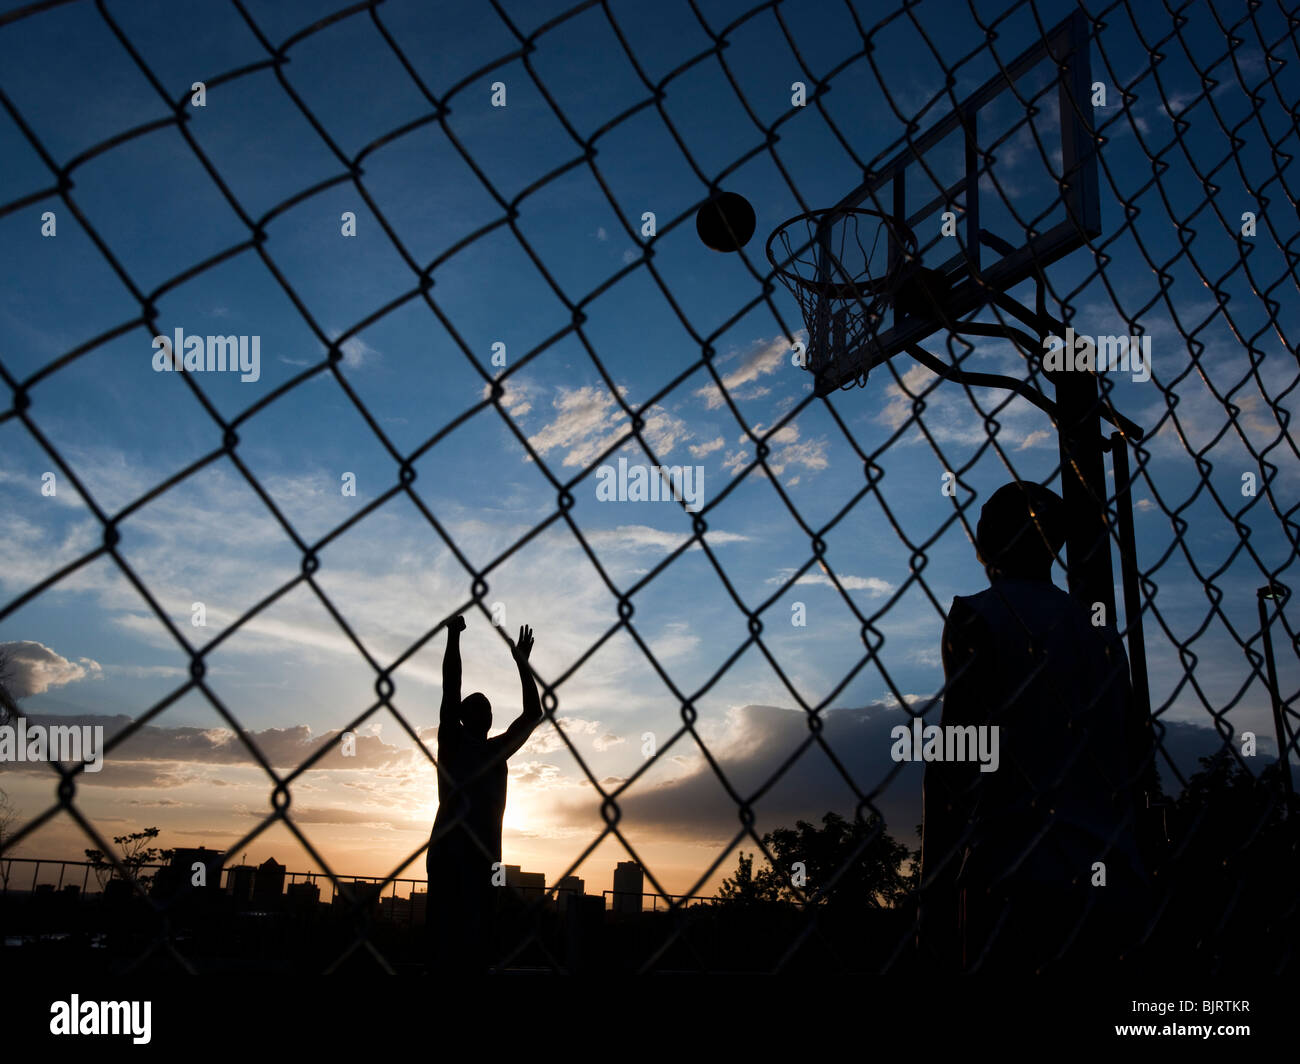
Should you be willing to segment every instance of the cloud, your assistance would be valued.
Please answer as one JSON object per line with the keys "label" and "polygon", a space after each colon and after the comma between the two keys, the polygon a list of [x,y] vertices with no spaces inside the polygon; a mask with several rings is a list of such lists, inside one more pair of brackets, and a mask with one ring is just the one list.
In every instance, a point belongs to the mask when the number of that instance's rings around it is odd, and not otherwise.
{"label": "cloud", "polygon": [[[656,786],[635,786],[618,800],[623,829],[666,838],[718,841],[731,838],[741,826],[736,806],[708,764],[697,760],[682,775]],[[807,716],[801,711],[769,706],[748,705],[729,711],[725,735],[709,747],[727,780],[742,794],[753,794],[763,786],[797,747],[808,739]],[[792,824],[798,819],[817,819],[829,809],[852,815],[854,795],[820,747],[812,746],[755,803],[757,833]],[[904,719],[902,712],[877,703],[865,708],[833,710],[823,714],[822,737],[852,774],[861,790],[870,790],[897,767],[890,759],[890,728]],[[921,768],[905,764],[877,801],[894,836],[907,838],[920,818]],[[596,813],[589,796],[586,801],[570,800],[561,810],[575,822],[589,822]]]}
{"label": "cloud", "polygon": [[[901,375],[901,383],[892,381],[884,388],[888,403],[878,416],[878,420],[892,430],[896,430],[908,421],[913,415],[913,397],[918,396],[939,378],[923,365],[916,364]],[[926,395],[927,404],[938,394],[937,390]]]}
{"label": "cloud", "polygon": [[542,755],[568,749],[559,731],[563,731],[572,743],[578,736],[598,733],[601,728],[601,721],[590,721],[575,717],[562,717],[555,720],[553,724],[544,724],[535,731],[521,750],[536,755]]}
{"label": "cloud", "polygon": [[941,649],[935,645],[930,647],[919,647],[910,652],[907,657],[908,661],[916,664],[938,668],[942,666],[942,660]]}
{"label": "cloud", "polygon": [[358,368],[365,363],[373,361],[381,357],[380,352],[359,338],[354,336],[345,341],[342,347],[344,365],[349,368]]}
{"label": "cloud", "polygon": [[585,386],[573,389],[561,387],[551,404],[558,415],[528,440],[539,454],[545,455],[558,448],[565,448],[569,451],[564,460],[565,465],[585,465],[605,448],[600,445],[609,437],[608,426],[626,420],[627,414],[605,386]]}
{"label": "cloud", "polygon": [[682,419],[677,417],[660,407],[653,407],[648,415],[644,415],[645,419],[645,428],[642,434],[657,457],[662,457],[669,453],[677,444],[693,438],[693,434]]}
{"label": "cloud", "polygon": [[[361,826],[399,831],[427,832],[429,828],[428,822],[396,818],[391,815],[391,811],[381,807],[370,809],[360,809],[329,807],[302,807],[294,804],[291,813],[292,820],[298,824],[308,823]],[[261,809],[242,810],[243,815],[261,820],[266,818],[266,812]]]}
{"label": "cloud", "polygon": [[[743,400],[761,397],[770,391],[766,388],[756,388],[747,393],[739,393],[740,389],[761,377],[775,372],[783,366],[791,349],[789,341],[784,336],[771,340],[760,341],[741,357],[741,363],[737,368],[722,376],[722,386],[733,400]],[[696,390],[695,394],[703,399],[707,409],[716,409],[724,404],[724,396],[716,384],[711,383]]]}
{"label": "cloud", "polygon": [[[134,512],[124,528],[133,564],[149,574],[148,586],[160,607],[177,622],[187,626],[196,585],[208,588],[208,630],[223,631],[268,591],[298,576],[300,559],[260,500],[233,469],[214,464]],[[392,662],[439,619],[432,604],[464,596],[464,571],[450,552],[429,553],[429,529],[422,516],[387,507],[365,518],[362,539],[345,537],[331,548],[321,572],[329,595],[378,660]],[[510,598],[510,615],[550,624],[538,667],[561,672],[608,632],[613,607],[606,587],[567,528],[555,527],[536,535],[528,545],[529,573]],[[217,667],[235,669],[240,685],[284,685],[286,675],[356,667],[357,647],[311,595],[291,595],[243,623]],[[0,585],[11,597],[102,544],[102,527],[72,491],[62,492],[29,521],[16,506],[0,542]],[[52,603],[75,603],[74,620],[83,616],[80,596],[89,602],[110,635],[128,636],[125,662],[146,669],[189,664],[171,636],[113,564],[76,567],[41,598]],[[616,638],[603,644],[600,669],[583,668],[577,683],[567,684],[566,711],[595,719],[614,704],[627,713],[652,710],[660,698],[651,688],[629,689],[622,671],[644,666],[644,657],[632,639]],[[319,468],[261,476],[262,485],[308,536],[319,536],[347,518],[351,512]],[[66,455],[109,511],[119,509],[158,483],[168,472],[109,448],[70,448]],[[530,530],[528,514],[468,511],[447,517],[446,530],[460,544],[472,543],[489,558],[504,550]],[[252,725],[310,723],[316,735],[340,723],[331,705],[289,694],[290,701]],[[477,683],[496,704],[517,698],[517,677],[497,644],[482,644],[490,663]],[[410,657],[397,674],[403,699],[409,683],[421,699],[441,687],[437,651]],[[629,564],[654,559],[653,532],[640,537],[645,549],[620,555]],[[725,543],[733,533],[709,534],[711,543]],[[126,675],[112,678],[103,670],[126,691],[132,686]],[[366,548],[366,543],[384,542],[383,553]]]}
{"label": "cloud", "polygon": [[[523,417],[530,412],[539,389],[517,377],[508,377],[502,383],[502,393],[500,404],[507,414],[514,418]],[[490,384],[484,384],[481,395],[485,400],[490,398],[492,389]]]}
{"label": "cloud", "polygon": [[689,450],[692,456],[696,458],[702,458],[725,447],[725,441],[722,436],[718,436],[712,440],[703,443],[690,445]]}
{"label": "cloud", "polygon": [[1163,101],[1157,105],[1157,110],[1168,118],[1175,118],[1180,117],[1198,103],[1205,97],[1205,93],[1175,92],[1168,94],[1166,98],[1167,102]]}
{"label": "cloud", "polygon": [[[574,745],[580,745],[575,741],[580,737],[592,737],[591,744],[595,751],[603,752],[626,741],[625,737],[615,734],[603,726],[601,721],[570,717],[558,718],[556,723]],[[568,749],[554,726],[544,726],[536,731],[522,749],[524,753],[540,756]],[[548,771],[546,778],[549,783],[553,779]],[[547,765],[548,770],[556,767]],[[535,767],[540,768],[537,763],[533,763]]]}
{"label": "cloud", "polygon": [[[644,525],[623,525],[613,529],[588,531],[585,535],[591,545],[602,550],[625,550],[629,551],[650,550],[666,554],[680,546],[683,541],[689,538],[687,532],[663,530]],[[711,547],[736,542],[747,542],[749,537],[741,534],[715,530],[709,530],[704,536]],[[694,543],[690,549],[696,550],[700,547]]]}
{"label": "cloud", "polygon": [[[845,590],[852,591],[864,590],[872,592],[872,597],[877,597],[891,593],[896,588],[889,581],[874,577],[863,577],[836,573],[841,585]],[[835,587],[825,572],[809,572],[802,575],[795,581],[795,585],[820,585]],[[786,582],[794,572],[793,568],[781,569],[780,574],[768,578],[767,584],[781,584]]]}
{"label": "cloud", "polygon": [[[351,336],[340,347],[343,356],[342,361],[345,367],[353,369],[361,368],[365,364],[374,362],[382,357],[381,353],[358,336]],[[329,332],[330,341],[334,341],[342,334],[342,330],[332,328]]]}
{"label": "cloud", "polygon": [[798,438],[798,427],[793,423],[784,427],[769,440],[769,446],[776,445],[767,461],[768,467],[779,476],[792,466],[799,466],[808,470],[821,470],[829,466],[826,454],[827,442],[825,438],[813,440],[802,440]]}
{"label": "cloud", "polygon": [[10,675],[7,685],[11,697],[19,699],[35,694],[41,694],[53,687],[59,687],[82,680],[89,676],[98,677],[103,671],[100,664],[88,658],[82,658],[75,662],[68,660],[49,647],[34,641],[19,641],[0,644],[0,650],[8,660]]}
{"label": "cloud", "polygon": [[511,783],[539,789],[555,788],[568,789],[573,787],[574,783],[565,776],[558,767],[552,764],[531,761],[522,763],[516,762],[511,763],[508,770]]}
{"label": "cloud", "polygon": [[598,241],[605,242],[608,238],[607,230],[602,226],[597,228],[595,235]]}
{"label": "cloud", "polygon": [[[103,666],[104,675],[115,675],[136,678],[156,678],[160,677],[175,678],[185,677],[189,675],[189,670],[180,666],[158,665],[126,665],[110,664]],[[210,667],[207,673],[212,674],[214,670]]]}
{"label": "cloud", "polygon": [[[884,783],[874,802],[893,837],[915,847],[914,827],[922,820],[921,792],[923,765],[892,762],[890,729],[910,719],[901,708],[881,701],[862,707],[824,711],[822,737],[864,793]],[[634,787],[618,799],[621,829],[667,839],[715,843],[731,839],[741,827],[737,807],[707,763],[698,760],[681,775],[658,785]],[[789,756],[809,738],[807,715],[801,710],[749,704],[729,711],[724,735],[709,747],[724,775],[741,795],[753,795],[771,779]],[[758,835],[801,819],[817,822],[827,810],[851,817],[857,800],[852,790],[818,744],[811,745],[753,804]],[[1197,769],[1197,759],[1219,750],[1223,741],[1212,728],[1168,722],[1162,745],[1184,776]],[[576,826],[599,822],[599,811],[588,790],[583,800],[570,799],[558,804],[558,815]],[[1177,782],[1161,759],[1161,774],[1169,791],[1178,792]],[[925,723],[938,723],[942,703],[936,700],[924,717]],[[930,701],[929,696],[908,696],[920,710]]]}
{"label": "cloud", "polygon": [[[769,455],[766,461],[767,467],[779,477],[792,467],[798,467],[810,471],[819,471],[828,467],[827,438],[801,440],[799,426],[793,422],[784,426],[768,438]],[[727,453],[722,463],[723,468],[730,470],[733,476],[739,475],[752,459],[751,451],[745,445],[750,441],[746,435],[738,438],[742,446],[737,450]],[[760,465],[753,470],[753,474],[760,477],[768,475]],[[800,479],[796,476],[786,480],[787,485],[794,485]],[[761,435],[763,428],[760,423],[754,426],[754,433]]]}
{"label": "cloud", "polygon": [[[560,448],[566,451],[562,464],[567,467],[586,467],[627,433],[631,423],[626,412],[605,385],[590,385],[571,389],[560,387],[551,403],[558,416],[529,438],[530,445],[542,456]],[[684,421],[661,407],[654,406],[642,413],[644,424],[642,436],[657,458],[664,458],[680,443],[688,441],[693,435]],[[626,387],[619,387],[620,396],[626,395]]]}
{"label": "cloud", "polygon": [[[227,728],[167,727],[146,724],[105,755],[105,770],[96,776],[107,776],[110,769],[146,762],[167,762],[171,766],[148,768],[149,776],[174,774],[177,765],[257,765],[255,759],[237,735]],[[400,747],[384,743],[374,735],[356,734],[356,756],[345,757],[337,745],[313,766],[313,770],[341,770],[417,768],[430,764],[420,751],[408,743]],[[339,734],[337,729],[315,736],[306,724],[282,728],[270,728],[245,732],[248,738],[274,768],[296,767]],[[28,726],[67,725],[103,726],[106,745],[129,726],[133,719],[126,715],[62,714],[57,716],[28,714]],[[420,736],[432,750],[435,729],[425,729]],[[9,767],[19,769],[22,762]]]}
{"label": "cloud", "polygon": [[[943,381],[923,365],[917,364],[900,375],[901,386],[891,376],[884,390],[885,404],[874,420],[893,431],[917,419],[914,408],[916,399],[922,399],[925,409],[919,416],[935,441],[975,447],[986,444],[990,437],[990,429],[980,411],[990,412],[997,407],[998,442],[1007,449],[1019,438],[1018,450],[1032,448],[1054,438],[1054,432],[1044,427],[1048,416],[1023,398],[1000,389],[976,389],[970,396],[962,386]],[[1019,357],[1009,343],[994,348],[986,344],[975,344],[976,349],[963,359],[962,366],[966,371],[983,370],[990,360],[1000,359],[1002,364],[988,368],[1023,378],[1023,369],[1009,361]],[[918,427],[899,436],[899,444],[925,443]]]}

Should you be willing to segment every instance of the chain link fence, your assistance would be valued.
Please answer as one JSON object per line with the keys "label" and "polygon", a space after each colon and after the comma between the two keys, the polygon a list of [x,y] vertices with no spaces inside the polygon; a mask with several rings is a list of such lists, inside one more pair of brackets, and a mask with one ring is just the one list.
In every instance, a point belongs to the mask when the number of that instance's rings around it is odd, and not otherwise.
{"label": "chain link fence", "polygon": [[[319,12],[277,40],[255,4],[231,0],[230,13],[263,53],[255,63],[194,73],[211,94],[267,74],[333,158],[335,173],[259,215],[247,208],[196,138],[192,84],[161,75],[114,3],[50,1],[0,13],[0,55],[10,54],[17,29],[45,19],[109,34],[165,107],[166,115],[62,159],[2,73],[0,107],[48,171],[45,184],[0,203],[4,224],[30,226],[47,209],[75,220],[136,304],[117,324],[27,373],[13,351],[0,352],[7,401],[0,424],[25,431],[102,525],[102,540],[54,572],[34,574],[0,612],[1,622],[43,599],[84,566],[111,559],[186,657],[190,677],[111,740],[106,757],[187,694],[202,694],[273,784],[273,810],[228,851],[237,853],[279,823],[355,904],[346,933],[318,962],[331,971],[362,957],[388,971],[412,962],[413,952],[369,921],[367,906],[294,821],[293,787],[337,749],[331,742],[285,773],[248,736],[249,719],[211,686],[205,662],[236,630],[294,589],[308,589],[373,671],[374,702],[338,725],[342,733],[387,713],[436,765],[415,724],[394,705],[394,673],[445,630],[440,622],[391,662],[376,655],[322,588],[323,549],[395,498],[404,497],[462,566],[468,596],[446,615],[466,610],[491,621],[491,576],[544,529],[567,528],[609,590],[609,630],[557,675],[539,677],[548,721],[601,801],[595,836],[566,874],[612,836],[660,896],[673,897],[620,821],[620,799],[680,743],[696,746],[737,808],[736,835],[685,894],[692,895],[748,845],[777,865],[771,837],[755,831],[754,802],[809,749],[820,748],[852,794],[859,827],[829,882],[811,884],[788,911],[747,917],[746,932],[780,943],[762,967],[801,962],[897,971],[915,963],[915,890],[888,905],[891,922],[851,928],[874,937],[872,950],[845,936],[822,902],[880,842],[879,802],[898,774],[869,780],[824,735],[824,716],[863,670],[876,670],[903,712],[921,714],[938,703],[908,696],[888,670],[891,609],[910,590],[946,611],[923,572],[937,552],[970,558],[981,498],[966,476],[985,455],[1012,481],[1021,455],[998,440],[999,419],[1015,403],[885,363],[860,390],[815,397],[808,376],[786,365],[797,399],[767,427],[750,420],[721,359],[722,338],[750,313],[768,314],[792,347],[804,333],[796,311],[752,249],[741,254],[750,292],[707,331],[686,313],[671,255],[655,252],[752,158],[770,159],[785,181],[791,207],[814,209],[809,160],[782,155],[794,118],[814,114],[862,178],[954,103],[953,87],[1009,58],[1001,39],[1069,14],[1066,5],[826,5],[851,33],[842,62],[820,68],[799,29],[808,11],[793,0],[724,13],[695,0],[680,5],[711,44],[665,71],[622,4],[592,1],[564,10],[486,0],[481,11],[510,42],[496,60],[451,83],[431,82],[403,35],[412,14],[375,1]],[[1133,463],[1131,495],[1145,531],[1137,542],[1141,609],[1121,626],[1127,637],[1140,616],[1148,643],[1134,665],[1151,673],[1164,854],[1156,908],[1141,930],[1147,950],[1223,965],[1244,925],[1271,941],[1248,959],[1279,971],[1295,958],[1296,810],[1287,779],[1260,770],[1270,755],[1244,756],[1233,716],[1277,702],[1282,739],[1295,754],[1293,666],[1300,639],[1283,609],[1297,551],[1296,458],[1288,401],[1296,387],[1297,199],[1288,182],[1300,137],[1297,13],[1282,3],[1207,3],[1182,7],[1122,2],[1087,6],[1094,74],[1109,103],[1078,102],[1095,116],[1107,231],[1074,256],[1068,283],[1047,296],[1069,322],[1091,300],[1162,345],[1142,401],[1144,437],[1120,441]],[[73,364],[119,336],[161,334],[160,298],[238,256],[256,257],[327,353],[229,418],[195,373],[174,375],[211,417],[212,450],[122,508],[103,507],[41,415],[43,401]],[[124,551],[128,518],[202,470],[219,463],[238,471],[301,559],[301,571],[204,644],[176,624]],[[660,465],[647,424],[653,407],[702,378],[712,385],[745,441],[726,487],[682,520],[690,536],[630,584],[612,578],[573,511],[600,464],[631,443]],[[247,233],[245,238],[150,289],[135,279],[85,203],[94,161],[162,129],[181,139]],[[314,381],[346,396],[392,462],[392,483],[337,527],[314,539],[298,529],[241,456],[241,440],[279,403]],[[490,410],[554,491],[554,507],[509,548],[478,564],[416,488],[416,466],[469,418]],[[358,195],[410,275],[374,314],[333,336],[277,264],[276,219],[339,185]],[[349,375],[345,349],[351,337],[412,302],[441,324],[482,386],[482,397],[412,450],[397,445]],[[632,638],[680,711],[679,728],[630,779],[603,782],[555,720],[565,688],[618,633]],[[533,264],[570,319],[499,371],[459,334],[438,293],[474,242],[509,235]],[[496,206],[494,218],[430,260],[410,249],[366,173],[377,153],[424,127],[436,129]],[[419,119],[370,132],[361,151],[346,151],[294,81],[294,58],[320,34],[363,25],[374,32],[424,105]],[[808,719],[809,733],[756,791],[740,790],[710,752],[697,705],[748,649],[759,652]],[[619,439],[572,470],[548,459],[506,400],[512,381],[565,339],[585,352],[629,426]],[[748,638],[717,653],[715,672],[694,688],[678,682],[635,625],[637,598],[697,547],[746,621]],[[691,363],[636,405],[620,385],[620,352],[596,345],[584,328],[592,304],[622,278],[648,277],[697,348]],[[592,177],[635,249],[621,269],[578,298],[557,277],[565,269],[528,234],[528,202],[575,169]],[[485,105],[485,83],[523,76],[567,134],[560,164],[525,175],[515,196],[496,186],[450,117]],[[768,633],[800,579],[820,571],[854,621],[820,637],[855,646],[856,663],[822,700],[807,701]],[[795,564],[766,599],[735,586],[708,529],[735,490],[759,477],[797,528],[787,547]],[[640,204],[621,201],[604,172],[621,126],[641,115],[663,124],[698,187],[697,200],[644,236]],[[542,60],[580,20],[598,20],[618,43],[612,59],[629,75],[618,114],[584,137],[549,90]],[[827,539],[863,500],[874,501],[910,557],[906,579],[878,608],[864,606],[833,566]],[[839,474],[844,496],[827,517],[805,515],[773,454],[802,416],[831,422],[858,465]],[[670,901],[667,917],[629,945],[630,969],[744,966],[708,951],[714,910]],[[704,161],[675,116],[706,70],[744,112],[748,150],[722,167]],[[894,517],[882,487],[895,455],[919,433],[940,471],[954,471],[958,492],[934,496],[932,527],[919,531]],[[759,29],[789,49],[776,83],[804,82],[806,101],[765,122],[736,67]],[[568,967],[543,901],[523,900],[494,964]],[[52,803],[7,841],[15,847],[59,815],[71,816],[98,850],[115,853],[81,797],[79,768],[60,768]],[[166,901],[137,888],[154,920],[132,963],[200,967]],[[1220,734],[1226,754],[1193,780],[1166,748],[1166,722],[1175,710]],[[881,58],[899,39],[945,81],[919,98],[890,85]],[[887,438],[868,430],[855,407],[873,388],[903,404]],[[841,84],[892,129],[887,139],[849,126],[833,91]],[[984,440],[965,448],[933,422],[972,413]],[[954,16],[981,28],[959,52],[938,41],[942,23]],[[1121,549],[1121,488],[1106,501],[1112,544]],[[998,194],[1026,233],[1037,219],[1018,215],[1012,192]],[[1271,685],[1264,641],[1271,630],[1279,648]],[[1119,281],[1120,263],[1144,273],[1142,286]],[[389,883],[423,856],[403,855]]]}

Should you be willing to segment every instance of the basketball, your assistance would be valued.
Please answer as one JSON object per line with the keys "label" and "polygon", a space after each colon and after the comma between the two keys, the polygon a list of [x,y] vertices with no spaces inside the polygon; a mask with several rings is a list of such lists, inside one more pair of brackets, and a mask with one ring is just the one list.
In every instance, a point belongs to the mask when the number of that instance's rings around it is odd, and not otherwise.
{"label": "basketball", "polygon": [[756,216],[752,206],[742,195],[727,192],[711,199],[700,207],[696,215],[696,227],[699,238],[710,249],[721,252],[735,252],[748,243],[756,229]]}

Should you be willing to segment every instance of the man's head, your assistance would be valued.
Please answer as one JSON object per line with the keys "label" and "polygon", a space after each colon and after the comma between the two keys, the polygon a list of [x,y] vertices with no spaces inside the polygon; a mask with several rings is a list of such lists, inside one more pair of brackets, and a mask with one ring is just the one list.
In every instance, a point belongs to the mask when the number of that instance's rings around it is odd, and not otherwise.
{"label": "man's head", "polygon": [[481,693],[476,692],[464,698],[460,706],[460,719],[465,728],[473,735],[481,737],[486,737],[490,729],[492,721],[491,705],[488,699]]}
{"label": "man's head", "polygon": [[976,544],[979,557],[990,576],[998,576],[1050,580],[1052,561],[1065,543],[1066,535],[1063,501],[1048,488],[1033,482],[1012,483],[998,489],[983,506],[976,532]]}

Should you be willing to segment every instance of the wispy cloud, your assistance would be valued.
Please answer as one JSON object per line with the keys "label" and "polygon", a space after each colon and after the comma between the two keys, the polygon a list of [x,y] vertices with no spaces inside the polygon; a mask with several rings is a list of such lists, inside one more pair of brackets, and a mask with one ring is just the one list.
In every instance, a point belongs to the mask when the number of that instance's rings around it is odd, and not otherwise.
{"label": "wispy cloud", "polygon": [[[836,572],[841,585],[848,591],[869,591],[873,597],[879,597],[890,593],[896,588],[891,582],[875,577],[865,577]],[[795,585],[820,585],[830,587],[835,586],[828,576],[821,572],[807,572],[795,581]],[[787,582],[795,571],[794,567],[780,570],[778,574],[767,579],[767,584],[781,584]]]}
{"label": "wispy cloud", "polygon": [[[562,464],[567,467],[585,467],[627,433],[631,420],[607,387],[600,384],[575,388],[559,387],[551,405],[557,415],[540,430],[528,438],[530,443],[541,456],[557,450],[566,451]],[[693,434],[683,420],[661,407],[652,407],[643,415],[644,425],[642,435],[657,457],[662,458],[671,453],[674,447],[693,438]],[[626,395],[626,388],[620,388],[620,395]]]}
{"label": "wispy cloud", "polygon": [[[680,546],[689,536],[685,531],[663,530],[644,525],[623,525],[613,529],[589,531],[585,535],[590,544],[603,550],[624,551],[634,551],[649,550],[666,554]],[[711,547],[725,544],[748,541],[749,537],[741,534],[711,529],[704,536]],[[699,549],[697,543],[690,549]]]}
{"label": "wispy cloud", "polygon": [[713,439],[703,443],[690,445],[689,450],[692,456],[696,458],[702,458],[725,447],[725,440],[723,436],[718,436]]}
{"label": "wispy cloud", "polygon": [[[789,470],[796,468],[808,471],[819,471],[828,468],[828,441],[824,438],[802,439],[798,425],[792,422],[774,433],[767,441],[770,451],[766,464],[775,475],[781,476]],[[727,453],[722,463],[724,469],[730,470],[733,476],[739,475],[752,459],[752,453],[747,445],[749,440],[746,435],[739,438],[739,449]],[[761,466],[755,468],[752,475],[764,477],[766,473]],[[786,478],[785,484],[790,485],[798,483],[799,477]],[[762,433],[762,425],[755,425],[755,433]]]}
{"label": "wispy cloud", "polygon": [[[503,382],[500,406],[513,418],[520,418],[529,414],[533,407],[533,402],[540,390],[537,386],[516,377],[510,377]],[[490,384],[484,384],[481,395],[484,400],[490,398],[492,389]]]}
{"label": "wispy cloud", "polygon": [[[783,336],[775,339],[759,341],[740,357],[740,365],[722,376],[722,385],[733,399],[739,401],[756,398],[768,394],[769,389],[760,387],[744,392],[744,387],[763,377],[776,372],[787,364],[791,349],[789,341]],[[711,383],[696,390],[695,395],[702,399],[707,409],[716,409],[724,404],[723,394],[716,384]]]}
{"label": "wispy cloud", "polygon": [[[356,369],[379,360],[382,356],[380,352],[369,344],[359,336],[351,336],[341,346],[343,366],[350,369]],[[331,341],[336,340],[343,332],[339,329],[330,329],[329,334]]]}

